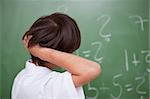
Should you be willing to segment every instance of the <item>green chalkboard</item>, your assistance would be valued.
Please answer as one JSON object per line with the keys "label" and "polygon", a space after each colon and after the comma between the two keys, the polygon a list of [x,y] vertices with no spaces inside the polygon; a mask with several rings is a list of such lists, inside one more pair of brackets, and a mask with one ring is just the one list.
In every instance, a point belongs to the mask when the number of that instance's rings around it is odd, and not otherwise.
{"label": "green chalkboard", "polygon": [[102,74],[96,79],[83,87],[86,95],[86,99],[150,99],[150,66],[149,29],[149,5],[148,0],[2,0],[0,4],[2,9],[0,9],[1,12],[0,21],[2,29],[0,36],[1,51],[0,64],[1,75],[0,84],[0,91],[1,99],[10,99],[11,89],[12,84],[14,79],[16,75],[24,66],[26,60],[30,57],[23,47],[21,40],[22,35],[24,34],[35,20],[41,16],[50,14],[54,12],[61,12],[66,13],[75,19],[77,22],[81,31],[82,40],[80,49],[76,51],[76,54],[81,56],[92,60],[97,62],[101,64],[102,70]]}
{"label": "green chalkboard", "polygon": [[[1,89],[2,82],[2,78],[1,65],[1,52],[2,54],[1,50],[2,51],[0,47],[0,99],[2,95],[1,96],[2,89],[1,91],[2,87]],[[0,45],[2,45],[1,39],[2,37],[1,32],[2,34],[2,15],[1,13],[0,15]],[[1,12],[2,10],[2,4],[0,2],[0,14]]]}

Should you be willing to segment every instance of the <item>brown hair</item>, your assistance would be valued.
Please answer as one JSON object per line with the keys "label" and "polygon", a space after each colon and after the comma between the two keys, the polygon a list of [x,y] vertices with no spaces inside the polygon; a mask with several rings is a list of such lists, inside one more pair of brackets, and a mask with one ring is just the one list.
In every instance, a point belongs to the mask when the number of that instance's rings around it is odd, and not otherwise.
{"label": "brown hair", "polygon": [[[33,24],[30,28],[24,35],[22,38],[23,40],[25,36],[32,36],[30,40],[29,41],[28,47],[31,47],[37,44],[38,44],[42,47],[52,48],[53,49],[65,52],[71,53],[75,51],[75,50],[79,48],[81,40],[80,33],[80,31],[77,25],[77,24],[74,19],[73,19],[67,15],[62,13],[53,13],[53,14],[46,16],[41,17],[33,23]],[[42,66],[47,61],[44,61],[39,58],[32,55],[31,56],[31,60],[32,58],[33,62],[37,62],[38,64]]]}

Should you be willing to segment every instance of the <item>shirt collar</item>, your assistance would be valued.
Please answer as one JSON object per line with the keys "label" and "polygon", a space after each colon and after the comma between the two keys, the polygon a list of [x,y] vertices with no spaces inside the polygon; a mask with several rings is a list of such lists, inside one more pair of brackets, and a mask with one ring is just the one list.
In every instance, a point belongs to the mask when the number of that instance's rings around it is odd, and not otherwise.
{"label": "shirt collar", "polygon": [[38,73],[43,74],[47,74],[53,71],[49,69],[49,68],[41,66],[36,66],[33,62],[32,64],[32,60],[30,60],[26,61],[26,63],[25,68],[28,73],[36,74],[40,74]]}

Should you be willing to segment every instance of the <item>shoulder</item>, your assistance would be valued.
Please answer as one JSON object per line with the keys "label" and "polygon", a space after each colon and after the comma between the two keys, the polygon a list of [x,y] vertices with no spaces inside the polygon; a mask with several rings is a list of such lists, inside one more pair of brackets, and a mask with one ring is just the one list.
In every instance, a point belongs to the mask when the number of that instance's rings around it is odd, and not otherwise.
{"label": "shoulder", "polygon": [[14,80],[17,80],[25,74],[25,69],[22,69],[21,71],[16,74],[18,75],[16,75]]}
{"label": "shoulder", "polygon": [[75,86],[72,79],[71,73],[67,71],[62,73],[56,72],[55,71],[51,73],[52,79],[50,79],[47,83],[45,89],[46,87],[46,90],[48,93],[51,92],[60,96],[63,95],[65,97],[81,97],[77,99],[83,99],[84,95],[84,92],[82,86],[80,87],[75,87]]}

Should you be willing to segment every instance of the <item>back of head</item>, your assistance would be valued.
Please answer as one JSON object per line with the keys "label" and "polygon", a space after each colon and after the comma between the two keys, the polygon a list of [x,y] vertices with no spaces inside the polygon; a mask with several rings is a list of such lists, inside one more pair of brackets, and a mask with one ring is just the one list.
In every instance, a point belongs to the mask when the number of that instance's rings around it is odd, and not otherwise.
{"label": "back of head", "polygon": [[[38,44],[42,47],[50,48],[61,51],[71,53],[78,49],[80,45],[81,39],[80,35],[80,31],[74,19],[65,14],[59,13],[55,13],[50,15],[41,17],[37,20],[35,21],[31,27],[24,35],[22,39],[24,39],[25,36],[32,36],[30,40],[29,41],[28,47],[31,47]],[[42,60],[37,57],[34,57],[32,54],[31,56],[33,62],[37,62],[41,66],[45,64],[46,62]]]}

